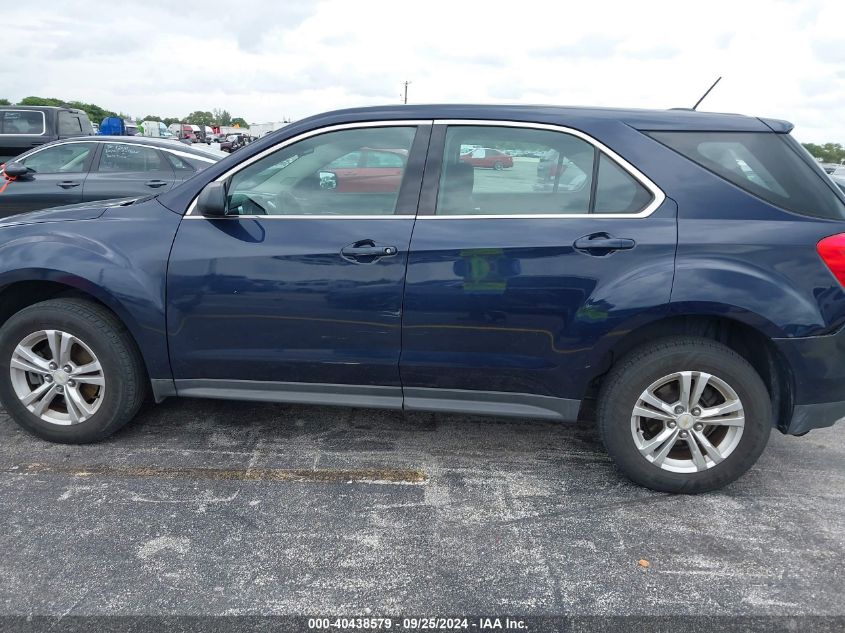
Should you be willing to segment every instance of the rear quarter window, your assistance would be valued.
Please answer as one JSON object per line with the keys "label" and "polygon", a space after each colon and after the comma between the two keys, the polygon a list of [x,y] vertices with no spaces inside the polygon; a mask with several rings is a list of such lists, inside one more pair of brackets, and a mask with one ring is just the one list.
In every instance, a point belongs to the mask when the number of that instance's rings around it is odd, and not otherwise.
{"label": "rear quarter window", "polygon": [[788,135],[760,132],[648,132],[649,136],[717,175],[755,196],[784,209],[805,215],[830,219],[845,219],[845,204],[837,194],[828,178],[819,169],[814,167],[792,146],[793,142]]}
{"label": "rear quarter window", "polygon": [[46,131],[46,127],[45,116],[43,112],[35,110],[6,110],[0,112],[0,134],[7,135],[43,135]]}

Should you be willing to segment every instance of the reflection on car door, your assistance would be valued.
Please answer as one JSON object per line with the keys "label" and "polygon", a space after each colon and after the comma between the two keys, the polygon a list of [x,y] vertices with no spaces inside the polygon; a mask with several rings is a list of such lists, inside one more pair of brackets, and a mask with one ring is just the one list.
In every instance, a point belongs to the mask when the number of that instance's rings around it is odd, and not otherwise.
{"label": "reflection on car door", "polygon": [[86,142],[62,143],[37,150],[19,161],[31,170],[29,174],[14,181],[0,195],[0,216],[7,216],[23,212],[51,207],[77,203],[82,201],[83,189],[94,152],[95,144]]}
{"label": "reflection on car door", "polygon": [[[168,274],[168,325],[171,361],[179,395],[210,395],[227,393],[249,398],[248,391],[261,391],[264,398],[305,402],[360,403],[388,407],[401,407],[399,371],[401,308],[407,253],[413,226],[430,126],[405,123],[331,131],[300,140],[243,167],[227,179],[228,217],[217,219],[190,214],[181,222],[172,250]],[[388,193],[363,193],[321,189],[320,172],[335,159],[365,147],[400,147],[419,159],[409,162],[400,188]],[[345,170],[341,160],[333,167]]]}
{"label": "reflection on car door", "polygon": [[102,143],[97,164],[91,171],[83,192],[83,200],[88,201],[149,195],[164,192],[172,188],[176,178],[173,168],[158,149],[134,143],[109,142]]}

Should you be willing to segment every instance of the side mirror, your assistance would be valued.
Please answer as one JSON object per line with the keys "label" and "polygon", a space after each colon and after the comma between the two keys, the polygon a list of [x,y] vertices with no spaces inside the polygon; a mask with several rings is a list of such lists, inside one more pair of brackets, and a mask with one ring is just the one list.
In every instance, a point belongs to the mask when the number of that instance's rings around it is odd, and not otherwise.
{"label": "side mirror", "polygon": [[3,170],[7,176],[16,178],[21,177],[27,175],[29,171],[28,168],[21,163],[15,162],[11,162],[6,164]]}
{"label": "side mirror", "polygon": [[200,214],[211,217],[223,217],[227,215],[227,196],[225,183],[221,182],[211,182],[204,187],[200,193],[197,202],[197,209]]}
{"label": "side mirror", "polygon": [[330,172],[320,171],[319,176],[320,188],[324,190],[333,190],[337,188],[337,176],[335,172]]}

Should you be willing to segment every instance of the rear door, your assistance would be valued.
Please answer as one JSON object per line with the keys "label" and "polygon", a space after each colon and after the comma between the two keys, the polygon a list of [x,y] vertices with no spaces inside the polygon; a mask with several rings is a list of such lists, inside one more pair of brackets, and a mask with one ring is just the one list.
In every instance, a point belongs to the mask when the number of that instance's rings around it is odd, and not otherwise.
{"label": "rear door", "polygon": [[99,158],[86,183],[83,194],[84,201],[140,196],[165,192],[171,188],[177,179],[174,169],[161,151],[156,148],[135,143],[113,142],[101,143]]}
{"label": "rear door", "polygon": [[[457,122],[435,125],[409,258],[403,316],[401,373],[407,409],[434,410],[441,408],[474,412],[524,413],[559,418],[575,417],[597,346],[607,336],[650,310],[664,310],[670,299],[676,240],[676,211],[673,203],[645,177],[609,149],[580,132],[560,127],[501,122]],[[460,158],[461,144],[516,151],[512,170],[484,170]],[[553,149],[558,161],[557,180],[546,182],[547,169],[538,171],[539,159],[524,155],[550,155]],[[563,164],[574,165],[587,177],[575,186],[559,182]]]}
{"label": "rear door", "polygon": [[0,196],[0,217],[28,211],[82,202],[82,192],[95,151],[96,144],[89,142],[69,142],[51,145],[33,152],[19,161],[29,169],[30,173],[11,182]]}

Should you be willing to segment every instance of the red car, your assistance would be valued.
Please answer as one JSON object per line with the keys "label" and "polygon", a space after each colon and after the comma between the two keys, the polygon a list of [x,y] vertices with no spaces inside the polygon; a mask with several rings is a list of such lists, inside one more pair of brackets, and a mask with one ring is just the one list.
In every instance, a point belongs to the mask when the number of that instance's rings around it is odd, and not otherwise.
{"label": "red car", "polygon": [[510,156],[498,150],[489,148],[477,148],[460,156],[460,160],[477,168],[491,168],[496,170],[500,170],[513,167],[513,158]]}
{"label": "red car", "polygon": [[[333,184],[329,187],[339,192],[370,193],[395,193],[400,189],[408,151],[400,149],[381,149],[363,148],[338,158],[321,169],[321,175],[325,174]],[[328,176],[328,173],[333,173],[335,177]]]}

